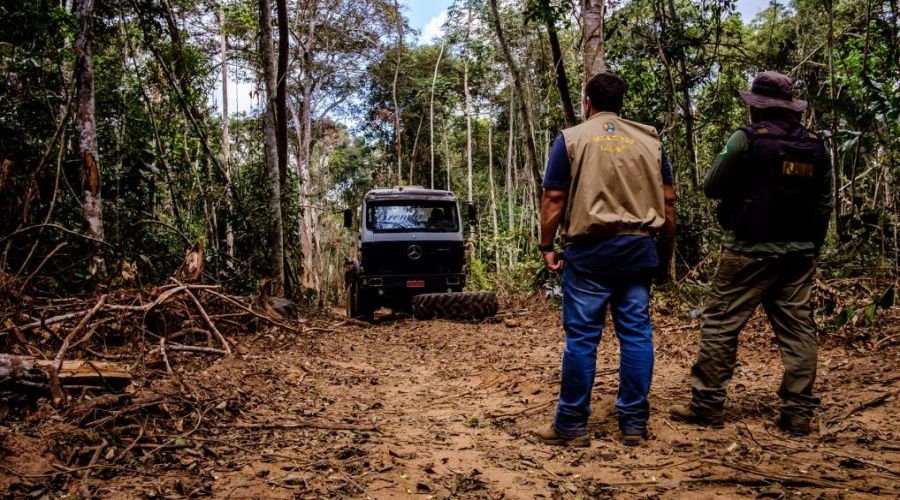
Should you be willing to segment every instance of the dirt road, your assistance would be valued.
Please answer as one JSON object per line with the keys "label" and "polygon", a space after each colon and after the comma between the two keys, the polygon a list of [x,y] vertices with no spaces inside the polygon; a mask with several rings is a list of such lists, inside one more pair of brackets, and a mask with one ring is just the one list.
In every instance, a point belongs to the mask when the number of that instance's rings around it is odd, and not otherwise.
{"label": "dirt road", "polygon": [[[688,497],[713,498],[745,496],[823,498],[859,498],[900,493],[900,433],[896,425],[900,371],[896,349],[863,354],[829,346],[822,351],[819,390],[824,399],[817,430],[810,438],[789,438],[773,427],[781,368],[776,349],[763,319],[754,319],[744,338],[723,431],[712,431],[669,421],[666,408],[688,398],[687,372],[695,352],[696,325],[657,317],[657,367],[652,392],[651,440],[634,449],[620,444],[612,407],[617,385],[617,347],[615,336],[606,334],[600,352],[590,428],[594,442],[589,449],[554,448],[532,442],[527,432],[552,420],[559,379],[559,360],[562,348],[559,312],[537,307],[484,323],[417,320],[387,316],[368,328],[323,319],[302,338],[280,332],[243,339],[240,352],[224,360],[147,385],[174,405],[189,395],[194,409],[176,416],[176,434],[147,438],[153,431],[145,425],[131,449],[104,448],[96,464],[116,464],[97,468],[87,480],[97,496],[107,498],[213,496],[219,498],[423,497],[502,498]],[[79,474],[58,474],[59,449],[76,426],[68,419],[38,437],[35,419],[1,428],[6,493],[13,496],[43,487],[48,492],[77,491]]]}

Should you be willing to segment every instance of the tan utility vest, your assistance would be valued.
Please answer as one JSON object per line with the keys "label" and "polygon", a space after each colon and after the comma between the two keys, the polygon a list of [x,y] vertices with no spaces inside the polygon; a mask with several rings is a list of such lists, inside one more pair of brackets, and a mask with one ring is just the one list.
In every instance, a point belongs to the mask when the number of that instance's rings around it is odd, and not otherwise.
{"label": "tan utility vest", "polygon": [[661,168],[662,156],[661,145],[657,131],[652,127],[620,118],[614,113],[600,111],[582,124],[563,131],[571,170],[571,181],[562,233],[563,244],[595,240],[614,235],[643,234],[649,235],[659,230],[665,222],[664,192]]}

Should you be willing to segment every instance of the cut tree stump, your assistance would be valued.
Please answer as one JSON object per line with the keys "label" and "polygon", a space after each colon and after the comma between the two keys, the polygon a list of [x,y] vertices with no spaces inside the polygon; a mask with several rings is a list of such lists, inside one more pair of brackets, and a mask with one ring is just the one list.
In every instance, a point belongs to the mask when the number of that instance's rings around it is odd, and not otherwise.
{"label": "cut tree stump", "polygon": [[[95,386],[113,389],[119,389],[129,384],[132,379],[131,374],[122,364],[104,361],[71,360],[64,361],[57,375],[62,386]],[[48,371],[53,369],[54,360],[42,360],[27,356],[22,356],[0,353],[0,384],[27,387],[41,387],[50,382]]]}

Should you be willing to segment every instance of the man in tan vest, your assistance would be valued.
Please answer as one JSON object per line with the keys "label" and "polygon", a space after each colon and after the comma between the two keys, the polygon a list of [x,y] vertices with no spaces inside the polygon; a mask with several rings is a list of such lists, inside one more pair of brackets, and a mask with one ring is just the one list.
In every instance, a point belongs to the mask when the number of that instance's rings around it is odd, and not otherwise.
{"label": "man in tan vest", "polygon": [[[540,249],[549,270],[562,274],[563,300],[563,320],[566,342],[562,362],[562,381],[556,418],[550,426],[533,432],[537,439],[548,444],[571,446],[590,446],[586,423],[591,412],[590,401],[596,367],[597,350],[609,303],[620,344],[620,383],[616,406],[623,443],[630,446],[638,445],[646,436],[650,407],[648,399],[654,360],[649,308],[651,277],[666,256],[658,255],[653,235],[672,240],[675,232],[674,190],[671,169],[655,128],[620,118],[625,89],[623,80],[610,72],[594,75],[586,87],[584,123],[563,131],[553,146],[543,184]],[[554,239],[559,227],[565,255],[555,250]]]}

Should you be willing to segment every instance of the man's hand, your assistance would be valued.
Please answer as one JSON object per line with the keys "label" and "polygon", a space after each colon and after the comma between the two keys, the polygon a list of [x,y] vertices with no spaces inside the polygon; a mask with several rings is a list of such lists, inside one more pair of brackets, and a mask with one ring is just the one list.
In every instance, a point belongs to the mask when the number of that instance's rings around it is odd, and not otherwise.
{"label": "man's hand", "polygon": [[813,257],[812,266],[812,272],[810,277],[810,281],[814,284],[817,282],[818,264],[818,257]]}
{"label": "man's hand", "polygon": [[544,260],[545,266],[548,270],[557,274],[560,274],[564,266],[564,262],[556,251],[547,251],[542,253]]}
{"label": "man's hand", "polygon": [[546,268],[551,271],[557,274],[561,272],[563,266],[563,262],[557,252],[552,250],[544,251],[542,250],[553,248],[553,241],[563,216],[565,210],[568,193],[563,190],[546,189],[543,194],[541,209],[541,229],[539,242]]}

